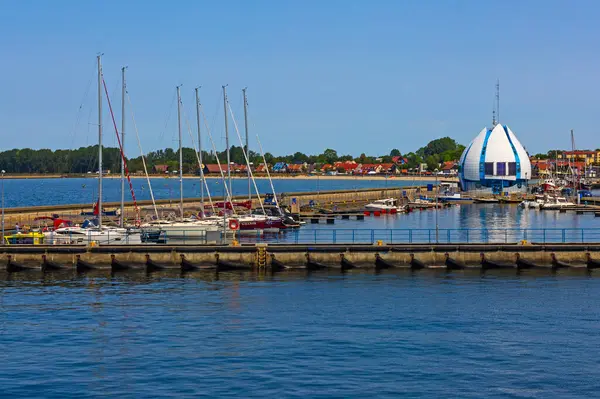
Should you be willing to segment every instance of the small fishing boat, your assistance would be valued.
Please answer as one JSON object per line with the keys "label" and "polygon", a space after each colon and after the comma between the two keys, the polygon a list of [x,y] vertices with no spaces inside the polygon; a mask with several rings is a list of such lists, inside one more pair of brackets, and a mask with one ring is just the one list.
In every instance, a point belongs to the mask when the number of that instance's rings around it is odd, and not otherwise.
{"label": "small fishing boat", "polygon": [[39,232],[16,232],[16,233],[4,236],[4,241],[5,245],[43,245],[45,242],[45,237],[43,233]]}

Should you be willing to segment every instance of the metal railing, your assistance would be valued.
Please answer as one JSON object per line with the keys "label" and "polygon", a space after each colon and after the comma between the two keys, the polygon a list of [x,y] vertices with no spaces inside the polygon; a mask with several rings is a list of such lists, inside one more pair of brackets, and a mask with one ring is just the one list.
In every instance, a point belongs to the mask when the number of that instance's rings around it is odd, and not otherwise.
{"label": "metal railing", "polygon": [[378,229],[302,229],[287,231],[274,235],[241,236],[239,240],[243,243],[260,242],[300,244],[374,244],[380,241],[387,244],[438,243],[442,244],[461,243],[516,243],[524,240],[537,243],[591,243],[600,242],[600,228],[510,228],[508,229],[438,229]]}
{"label": "metal railing", "polygon": [[[503,244],[516,243],[524,240],[536,243],[600,243],[600,228],[542,228],[472,229],[467,228],[439,229],[301,229],[285,229],[277,233],[272,233],[257,231],[238,231],[234,234],[229,229],[224,236],[222,231],[207,231],[201,235],[197,230],[165,231],[158,233],[156,229],[120,234],[109,232],[100,236],[96,234],[60,234],[46,233],[43,243],[53,245],[75,245],[80,244],[89,245],[92,241],[99,245],[192,244],[222,244],[230,242],[234,239],[243,244],[266,243],[297,244],[375,244],[379,242],[390,244],[464,244],[490,243]],[[34,242],[16,242],[13,244],[25,244]]]}

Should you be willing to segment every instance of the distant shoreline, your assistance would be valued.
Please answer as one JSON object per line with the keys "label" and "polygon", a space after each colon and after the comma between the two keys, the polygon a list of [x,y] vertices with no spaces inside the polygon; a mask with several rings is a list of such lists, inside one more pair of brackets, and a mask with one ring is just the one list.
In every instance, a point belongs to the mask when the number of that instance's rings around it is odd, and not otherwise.
{"label": "distant shoreline", "polygon": [[[274,180],[288,179],[309,180],[378,180],[383,181],[387,180],[410,181],[425,181],[448,180],[457,181],[457,177],[439,176],[420,176],[392,175],[388,176],[376,175],[362,175],[358,176],[352,175],[308,175],[304,174],[294,175],[287,175],[274,174],[270,176]],[[8,180],[29,179],[67,179],[78,178],[95,179],[96,175],[82,175],[32,174],[6,174],[3,178]],[[178,179],[178,176],[166,176],[162,174],[153,174],[148,177],[153,178]],[[104,179],[120,179],[120,175],[111,174],[103,176]],[[232,179],[247,179],[246,175],[237,174],[231,175]],[[198,175],[184,175],[183,179],[199,179]],[[145,176],[134,175],[136,176],[129,176],[133,179],[145,179]],[[221,179],[221,176],[206,176],[206,179]],[[267,175],[254,176],[257,179],[267,179]]]}

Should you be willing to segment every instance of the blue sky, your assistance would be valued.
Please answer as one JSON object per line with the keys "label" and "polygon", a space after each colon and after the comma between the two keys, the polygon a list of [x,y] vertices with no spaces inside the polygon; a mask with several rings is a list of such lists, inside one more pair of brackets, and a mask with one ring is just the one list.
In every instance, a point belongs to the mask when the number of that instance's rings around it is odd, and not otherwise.
{"label": "blue sky", "polygon": [[[230,101],[241,129],[243,124],[241,89],[248,86],[251,137],[259,133],[266,151],[278,154],[298,152],[317,153],[328,147],[345,154],[384,154],[394,147],[408,153],[438,137],[451,136],[466,145],[483,127],[490,124],[496,78],[501,80],[501,121],[510,126],[530,152],[544,152],[553,147],[570,147],[569,129],[574,128],[578,148],[600,148],[597,124],[599,81],[600,2],[586,1],[291,1],[62,1],[0,0],[0,43],[4,52],[0,66],[0,151],[14,147],[71,148],[96,142],[95,55],[103,51],[104,72],[116,111],[120,114],[120,66],[128,65],[128,89],[145,151],[176,145],[177,126],[174,99],[175,86],[181,83],[185,112],[194,126],[193,90],[198,84],[218,146],[224,146],[221,86],[228,83]],[[117,145],[105,113],[106,145]],[[128,155],[139,155],[133,136],[127,136]]]}

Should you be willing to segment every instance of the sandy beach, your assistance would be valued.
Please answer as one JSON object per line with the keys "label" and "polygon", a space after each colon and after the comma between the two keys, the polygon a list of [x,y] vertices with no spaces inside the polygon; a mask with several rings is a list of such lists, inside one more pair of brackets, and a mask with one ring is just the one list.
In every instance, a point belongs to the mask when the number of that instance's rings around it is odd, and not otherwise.
{"label": "sandy beach", "polygon": [[[319,180],[378,180],[383,181],[387,180],[410,181],[426,181],[445,180],[458,181],[457,177],[437,176],[420,176],[392,175],[388,176],[374,175],[354,176],[356,175],[308,175],[304,174],[292,175],[287,174],[283,175],[276,174],[271,176],[271,179],[276,180],[280,179]],[[59,174],[5,174],[4,179],[49,179],[72,178],[87,178],[92,179],[98,177],[90,174],[58,175]],[[153,178],[178,179],[178,175],[150,174],[149,177]],[[120,179],[120,175],[117,174],[103,175],[103,179]],[[247,179],[246,175],[236,173],[231,175],[232,179]],[[183,175],[184,179],[198,179],[200,176],[188,174],[190,175]],[[255,179],[267,179],[267,175],[254,175]],[[221,176],[211,175],[205,179],[221,179]],[[145,179],[145,176],[133,175],[131,179]]]}

